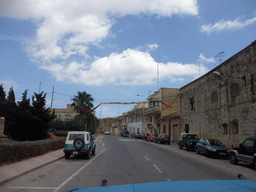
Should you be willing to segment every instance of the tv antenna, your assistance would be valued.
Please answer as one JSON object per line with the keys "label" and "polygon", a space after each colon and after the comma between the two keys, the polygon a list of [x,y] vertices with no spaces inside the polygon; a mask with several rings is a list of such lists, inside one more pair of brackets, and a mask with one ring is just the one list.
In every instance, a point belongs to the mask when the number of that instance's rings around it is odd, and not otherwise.
{"label": "tv antenna", "polygon": [[223,51],[221,52],[217,55],[214,57],[219,57],[220,59],[220,64],[221,62],[221,58],[226,55],[221,55],[225,52]]}

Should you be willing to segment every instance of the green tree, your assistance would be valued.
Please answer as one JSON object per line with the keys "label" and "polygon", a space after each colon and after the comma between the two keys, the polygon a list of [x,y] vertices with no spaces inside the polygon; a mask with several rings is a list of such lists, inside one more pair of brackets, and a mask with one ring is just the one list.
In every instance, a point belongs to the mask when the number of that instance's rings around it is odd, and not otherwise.
{"label": "green tree", "polygon": [[2,102],[6,100],[6,94],[3,87],[3,84],[0,84],[0,102]]}
{"label": "green tree", "polygon": [[8,107],[12,106],[11,107],[17,106],[16,105],[15,100],[15,96],[14,91],[12,86],[9,90],[9,91],[7,99]]}
{"label": "green tree", "polygon": [[78,117],[81,121],[82,119],[84,129],[93,133],[96,128],[97,127],[93,127],[97,124],[93,123],[96,121],[96,117],[92,114],[89,112],[88,114],[88,111],[92,110],[93,106],[93,103],[92,103],[94,100],[92,96],[85,91],[81,92],[79,90],[78,95],[71,99],[73,102],[71,106],[74,106],[74,109],[79,113]]}
{"label": "green tree", "polygon": [[46,102],[46,94],[45,94],[42,92],[38,94],[34,93],[34,95],[32,98],[32,110],[33,122],[32,122],[34,130],[33,133],[35,137],[35,140],[45,138],[49,128],[49,124],[56,116],[54,110],[52,113],[50,108],[45,108]]}

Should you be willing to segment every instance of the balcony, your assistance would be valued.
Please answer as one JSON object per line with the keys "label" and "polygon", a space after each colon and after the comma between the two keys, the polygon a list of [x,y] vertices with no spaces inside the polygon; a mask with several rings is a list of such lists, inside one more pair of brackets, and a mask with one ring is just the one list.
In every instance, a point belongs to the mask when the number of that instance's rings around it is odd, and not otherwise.
{"label": "balcony", "polygon": [[160,113],[161,113],[160,110],[160,106],[155,106],[150,108],[149,108],[145,110],[144,115],[154,115]]}

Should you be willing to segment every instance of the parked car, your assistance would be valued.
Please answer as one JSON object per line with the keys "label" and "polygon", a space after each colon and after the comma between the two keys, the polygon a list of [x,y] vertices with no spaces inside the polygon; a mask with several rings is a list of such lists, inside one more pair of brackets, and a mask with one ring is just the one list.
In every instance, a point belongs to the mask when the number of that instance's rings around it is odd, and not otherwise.
{"label": "parked car", "polygon": [[151,133],[145,133],[141,135],[141,139],[146,141],[147,140],[147,136],[151,135],[149,134]]}
{"label": "parked car", "polygon": [[229,151],[219,140],[215,139],[201,139],[197,142],[196,147],[197,145],[196,152],[198,154],[204,154],[208,157],[213,156],[218,156],[228,158],[229,154]]}
{"label": "parked car", "polygon": [[106,135],[110,135],[111,134],[107,131],[103,133]]}
{"label": "parked car", "polygon": [[59,136],[56,136],[52,133],[48,132],[47,135],[47,139],[55,138],[59,138]]}
{"label": "parked car", "polygon": [[157,143],[162,144],[166,144],[166,142],[169,146],[170,144],[170,139],[169,135],[159,135],[155,138],[154,142]]}
{"label": "parked car", "polygon": [[179,142],[179,147],[181,150],[184,146],[188,152],[188,150],[192,150],[196,149],[196,144],[199,140],[198,136],[196,134],[188,133],[181,133],[181,136]]}
{"label": "parked car", "polygon": [[121,132],[120,136],[121,134],[121,137],[129,137],[129,132],[127,130],[123,130],[125,131]]}
{"label": "parked car", "polygon": [[149,134],[151,135],[147,136],[147,141],[154,142],[155,138],[156,138],[156,134]]}
{"label": "parked car", "polygon": [[71,131],[73,132],[68,132],[67,138],[66,138],[64,151],[65,155],[65,158],[68,159],[70,158],[70,155],[86,155],[87,158],[90,159],[90,154],[95,155],[96,148],[96,144],[95,144],[92,136],[90,132],[80,131]]}
{"label": "parked car", "polygon": [[136,138],[141,139],[141,134],[132,133],[131,136],[132,138]]}
{"label": "parked car", "polygon": [[246,162],[251,164],[254,169],[256,166],[256,137],[249,137],[251,138],[247,138],[243,143],[238,146],[240,147],[232,147],[231,151],[230,152],[230,163],[233,164],[238,164],[239,160],[240,161]]}

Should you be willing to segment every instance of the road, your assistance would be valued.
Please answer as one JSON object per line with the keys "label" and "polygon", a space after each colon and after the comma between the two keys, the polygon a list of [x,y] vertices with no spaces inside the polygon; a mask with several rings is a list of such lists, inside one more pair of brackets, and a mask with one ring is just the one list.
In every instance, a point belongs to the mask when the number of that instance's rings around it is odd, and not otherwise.
{"label": "road", "polygon": [[76,187],[83,188],[100,186],[102,180],[107,179],[109,185],[114,185],[129,184],[151,182],[173,180],[196,180],[225,179],[237,179],[237,174],[242,173],[247,179],[256,179],[256,171],[250,168],[248,164],[234,165],[230,164],[228,160],[210,158],[191,152],[179,149],[177,145],[162,145],[139,140],[138,139],[124,138],[118,136],[104,135],[101,141],[96,143],[97,147],[96,151],[96,155],[91,157],[91,159],[84,159],[80,157],[72,157],[67,160],[63,158],[59,160],[20,177],[1,186],[0,191],[20,192],[35,191],[45,192],[54,191],[66,191]]}

